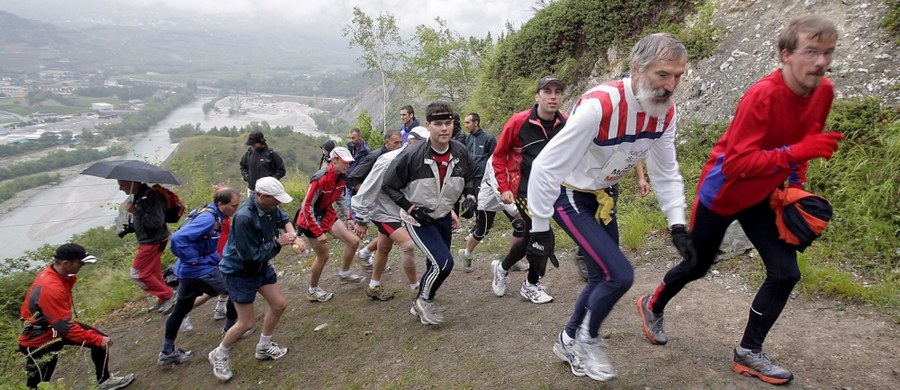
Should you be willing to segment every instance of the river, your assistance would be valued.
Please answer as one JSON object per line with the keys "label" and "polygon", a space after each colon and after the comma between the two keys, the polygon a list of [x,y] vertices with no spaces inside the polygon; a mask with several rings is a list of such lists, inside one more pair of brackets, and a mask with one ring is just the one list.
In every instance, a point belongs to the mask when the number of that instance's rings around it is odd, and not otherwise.
{"label": "river", "polygon": [[[20,257],[28,250],[35,249],[45,244],[59,245],[75,235],[95,227],[113,225],[118,214],[118,206],[126,199],[126,195],[119,190],[116,181],[92,176],[78,175],[40,191],[22,205],[0,217],[0,235],[4,242],[0,247],[0,259]],[[176,109],[166,118],[148,131],[144,137],[136,140],[129,153],[121,158],[126,159],[139,159],[155,164],[165,161],[177,146],[169,141],[168,130],[182,125],[199,123],[204,130],[216,126],[245,126],[251,122],[261,120],[258,116],[248,115],[236,118],[217,116],[210,117],[203,113],[202,106],[210,99],[200,99]],[[309,117],[305,112],[289,111],[285,115]],[[304,133],[316,135],[321,134],[311,129],[298,128]],[[268,120],[274,126],[279,122],[277,117],[272,117]]]}

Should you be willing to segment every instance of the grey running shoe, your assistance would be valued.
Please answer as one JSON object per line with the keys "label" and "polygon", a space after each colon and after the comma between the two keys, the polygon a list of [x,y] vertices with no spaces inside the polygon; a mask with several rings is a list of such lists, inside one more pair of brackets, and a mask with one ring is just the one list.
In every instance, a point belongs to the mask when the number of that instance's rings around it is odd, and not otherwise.
{"label": "grey running shoe", "polygon": [[505,295],[506,289],[509,282],[508,277],[507,278],[508,273],[502,269],[500,260],[495,260],[491,262],[492,276],[492,288],[493,292],[496,296],[501,297]]}
{"label": "grey running shoe", "polygon": [[190,351],[185,351],[181,349],[175,348],[172,353],[166,354],[160,351],[158,358],[158,366],[172,366],[180,364],[185,362],[190,359],[194,354]]}
{"label": "grey running shoe", "polygon": [[637,300],[637,309],[642,321],[642,328],[645,336],[653,345],[665,345],[667,342],[667,336],[664,329],[664,319],[662,314],[656,315],[648,308],[651,295],[641,295]]}
{"label": "grey running shoe", "polygon": [[370,271],[373,269],[374,259],[374,253],[371,253],[371,254],[367,256],[363,256],[360,251],[356,251],[356,256],[359,260],[365,270]]}
{"label": "grey running shoe", "polygon": [[182,321],[182,322],[180,326],[180,330],[184,332],[191,331],[194,329],[189,316],[185,316]]}
{"label": "grey running shoe", "polygon": [[520,290],[520,295],[527,300],[529,300],[533,303],[538,304],[548,303],[553,301],[553,297],[546,293],[544,286],[539,283],[532,285],[526,281],[528,280],[524,281]]}
{"label": "grey running shoe", "polygon": [[466,255],[466,250],[465,248],[458,250],[458,254],[459,258],[465,261],[465,265],[464,272],[468,273],[473,272],[474,268],[472,266],[473,260],[473,256],[471,255]]}
{"label": "grey running shoe", "polygon": [[217,321],[222,320],[226,318],[226,308],[224,307],[220,308],[216,307],[214,310],[213,315],[213,319]]}
{"label": "grey running shoe", "polygon": [[588,279],[589,274],[588,272],[584,257],[580,255],[576,255],[575,259],[574,261],[578,269],[580,275],[586,282]]}
{"label": "grey running shoe", "polygon": [[429,325],[440,325],[444,320],[435,303],[431,300],[427,300],[420,296],[414,300],[413,307],[422,324]]}
{"label": "grey running shoe", "polygon": [[789,383],[793,378],[793,374],[788,370],[775,364],[767,355],[765,352],[753,353],[752,351],[741,348],[735,348],[733,362],[731,367],[734,372],[747,376],[754,376],[767,383],[778,385]]}
{"label": "grey running shoe", "polygon": [[573,339],[568,343],[564,343],[562,331],[558,336],[553,346],[553,351],[557,357],[558,357],[563,361],[568,363],[572,372],[575,376],[582,377],[586,375],[580,359],[575,353],[574,348],[575,340]]}
{"label": "grey running shoe", "polygon": [[308,293],[307,299],[311,302],[327,302],[333,298],[333,293],[326,292],[320,287],[316,287],[314,291]]}
{"label": "grey running shoe", "polygon": [[280,346],[274,342],[270,342],[268,346],[264,348],[257,347],[255,354],[255,358],[259,360],[267,360],[271,359],[273,360],[278,359],[282,357],[287,354],[288,348]]}
{"label": "grey running shoe", "polygon": [[123,388],[129,386],[133,381],[135,377],[133,373],[130,373],[124,376],[112,376],[103,382],[98,385],[97,390],[114,390]]}
{"label": "grey running shoe", "polygon": [[574,347],[577,356],[580,358],[585,374],[591,378],[598,381],[608,381],[616,378],[617,372],[613,367],[609,358],[603,350],[598,337],[585,340],[576,340]]}
{"label": "grey running shoe", "polygon": [[346,276],[341,276],[340,274],[338,275],[340,279],[341,280],[345,282],[354,283],[359,283],[366,279],[364,276],[356,274],[351,273]]}
{"label": "grey running shoe", "polygon": [[216,356],[216,352],[217,348],[208,353],[208,361],[212,364],[214,368],[213,372],[215,376],[219,379],[223,381],[227,381],[232,378],[233,374],[230,368],[229,357],[227,356],[220,358]]}
{"label": "grey running shoe", "polygon": [[379,285],[373,288],[367,287],[366,290],[366,295],[373,300],[386,301],[393,299],[395,293],[385,291],[382,285]]}
{"label": "grey running shoe", "polygon": [[177,300],[177,292],[174,292],[172,296],[167,300],[159,304],[157,311],[163,314],[169,314],[172,310]]}

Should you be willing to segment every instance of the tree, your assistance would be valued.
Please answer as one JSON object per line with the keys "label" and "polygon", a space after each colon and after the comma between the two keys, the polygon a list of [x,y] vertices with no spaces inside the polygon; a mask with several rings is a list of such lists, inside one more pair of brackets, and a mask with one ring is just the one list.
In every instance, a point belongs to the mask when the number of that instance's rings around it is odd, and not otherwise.
{"label": "tree", "polygon": [[[343,36],[350,36],[349,46],[361,48],[363,52],[359,59],[365,67],[368,73],[378,72],[381,79],[381,87],[383,95],[383,118],[387,119],[388,92],[387,87],[388,79],[393,77],[398,62],[402,55],[402,48],[403,42],[400,37],[395,15],[383,11],[375,20],[363,12],[358,6],[354,6],[353,12],[354,16],[351,24],[345,27],[343,31]],[[382,132],[386,131],[386,119],[383,125]]]}
{"label": "tree", "polygon": [[373,146],[381,145],[383,142],[383,137],[374,131],[372,123],[372,118],[366,109],[358,114],[356,122],[356,128],[359,129],[362,137],[368,145]]}
{"label": "tree", "polygon": [[429,100],[448,100],[458,107],[467,101],[477,81],[477,71],[481,57],[493,46],[489,36],[483,39],[472,37],[465,38],[455,31],[449,29],[445,20],[438,17],[434,19],[437,24],[437,29],[422,25],[417,26],[412,46],[412,52],[406,56],[401,74],[402,86],[408,90],[423,92]]}

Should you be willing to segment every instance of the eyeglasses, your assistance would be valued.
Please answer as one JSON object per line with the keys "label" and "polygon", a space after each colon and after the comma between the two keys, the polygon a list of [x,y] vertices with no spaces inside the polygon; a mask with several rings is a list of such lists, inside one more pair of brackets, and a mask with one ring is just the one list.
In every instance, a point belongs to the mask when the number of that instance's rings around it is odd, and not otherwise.
{"label": "eyeglasses", "polygon": [[829,61],[833,56],[835,50],[829,50],[824,52],[813,49],[807,49],[802,51],[792,51],[792,53],[800,55],[804,58],[808,60],[812,60],[816,59],[820,56],[822,56]]}

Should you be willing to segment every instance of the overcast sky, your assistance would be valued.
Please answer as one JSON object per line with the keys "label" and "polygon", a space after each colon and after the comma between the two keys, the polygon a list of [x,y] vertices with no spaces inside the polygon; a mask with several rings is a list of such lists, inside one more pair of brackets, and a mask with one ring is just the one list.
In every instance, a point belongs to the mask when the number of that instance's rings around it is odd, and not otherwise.
{"label": "overcast sky", "polygon": [[370,16],[374,17],[382,12],[389,12],[397,17],[400,28],[406,32],[421,24],[433,25],[434,17],[440,17],[448,21],[449,27],[465,36],[482,36],[490,31],[494,37],[504,30],[507,20],[517,28],[533,15],[537,0],[493,0],[468,3],[444,0],[203,0],[0,0],[0,10],[13,13],[27,18],[48,21],[57,21],[68,16],[79,18],[94,15],[101,15],[110,10],[130,10],[139,15],[169,15],[176,14],[190,18],[220,18],[250,21],[257,23],[287,24],[320,32],[324,36],[333,36],[351,21],[353,5],[357,5]]}

